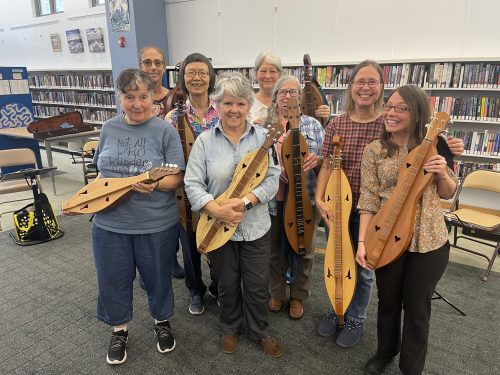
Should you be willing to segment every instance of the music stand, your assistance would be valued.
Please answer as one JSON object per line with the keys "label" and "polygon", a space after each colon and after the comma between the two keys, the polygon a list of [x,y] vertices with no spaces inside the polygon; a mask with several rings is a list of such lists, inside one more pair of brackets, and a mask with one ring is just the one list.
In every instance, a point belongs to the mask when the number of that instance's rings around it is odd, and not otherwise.
{"label": "music stand", "polygon": [[32,169],[24,169],[14,172],[5,174],[0,177],[0,181],[4,181],[24,177],[32,189],[34,201],[33,204],[26,206],[34,205],[35,219],[33,224],[29,229],[26,235],[33,239],[22,240],[17,238],[10,232],[10,236],[17,245],[26,246],[45,242],[62,237],[64,233],[58,226],[54,228],[54,233],[50,233],[44,221],[44,212],[43,203],[48,202],[48,200],[45,194],[41,193],[36,176],[46,174],[58,168],[56,167],[48,167],[50,168]]}
{"label": "music stand", "polygon": [[436,296],[434,296],[430,299],[434,300],[441,299],[458,312],[463,316],[466,316],[466,314],[447,299],[440,294],[436,291],[434,291],[434,294],[436,294]]}

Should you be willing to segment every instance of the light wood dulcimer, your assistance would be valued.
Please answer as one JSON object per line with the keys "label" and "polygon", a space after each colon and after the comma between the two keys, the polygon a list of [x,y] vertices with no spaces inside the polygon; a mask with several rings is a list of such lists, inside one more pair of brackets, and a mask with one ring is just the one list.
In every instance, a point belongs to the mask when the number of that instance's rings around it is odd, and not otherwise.
{"label": "light wood dulcimer", "polygon": [[300,118],[300,110],[298,102],[295,98],[290,98],[287,102],[287,117],[289,130],[282,144],[282,160],[284,168],[288,177],[287,192],[286,198],[284,203],[283,222],[284,230],[289,243],[292,248],[298,255],[306,255],[306,249],[310,247],[314,231],[314,211],[308,193],[306,179],[306,174],[303,170],[304,160],[308,154],[308,147],[304,137],[300,132],[299,128]]}
{"label": "light wood dulcimer", "polygon": [[326,187],[324,199],[326,204],[333,214],[333,220],[329,220],[329,235],[325,252],[324,269],[324,277],[327,294],[339,320],[339,324],[343,326],[344,315],[353,297],[357,280],[355,254],[349,229],[349,223],[352,207],[352,191],[346,175],[342,168],[342,150],[339,136],[333,136],[334,154],[330,156],[333,169]]}
{"label": "light wood dulcimer", "polygon": [[449,115],[443,112],[439,112],[434,115],[431,122],[427,127],[427,132],[423,142],[407,155],[398,172],[398,179],[396,187],[391,197],[385,202],[369,224],[365,239],[366,257],[368,266],[374,269],[382,267],[396,260],[408,247],[412,238],[416,219],[416,206],[426,188],[434,181],[434,174],[425,172],[423,166],[430,157],[437,154],[436,146],[437,142],[437,136],[444,131],[450,119]]}
{"label": "light wood dulcimer", "polygon": [[[176,106],[177,108],[177,128],[181,141],[184,157],[186,164],[189,158],[190,153],[196,138],[195,133],[191,125],[186,112],[185,101],[185,97],[179,99]],[[199,213],[192,211],[190,203],[185,192],[184,187],[179,187],[175,192],[179,214],[180,224],[188,234],[194,233],[199,220]]]}
{"label": "light wood dulcimer", "polygon": [[[277,142],[283,132],[281,123],[271,124],[266,123],[264,126],[268,131],[265,139],[261,147],[249,153],[242,158],[236,167],[233,179],[227,190],[214,200],[220,205],[232,198],[241,198],[250,192],[261,183],[267,173],[269,165],[269,150],[272,145]],[[198,250],[202,253],[206,253],[221,247],[230,240],[236,230],[237,226],[233,226],[225,223],[211,216],[206,213],[202,213],[198,224],[196,233]]]}
{"label": "light wood dulcimer", "polygon": [[[312,70],[312,63],[309,55],[305,54],[303,59],[304,67],[304,87],[302,96],[301,101],[301,107],[302,113],[312,117],[316,117],[315,112],[318,107],[322,105],[329,105],[328,101],[317,80],[313,77]],[[328,119],[323,118],[316,118],[325,127]]]}
{"label": "light wood dulcimer", "polygon": [[166,166],[155,168],[136,176],[121,178],[98,178],[78,191],[74,196],[62,204],[62,211],[66,212],[81,213],[89,214],[98,212],[110,207],[128,194],[133,192],[132,185],[141,182],[152,183],[160,180],[166,176],[176,174],[180,172],[179,166],[172,164],[167,164]]}

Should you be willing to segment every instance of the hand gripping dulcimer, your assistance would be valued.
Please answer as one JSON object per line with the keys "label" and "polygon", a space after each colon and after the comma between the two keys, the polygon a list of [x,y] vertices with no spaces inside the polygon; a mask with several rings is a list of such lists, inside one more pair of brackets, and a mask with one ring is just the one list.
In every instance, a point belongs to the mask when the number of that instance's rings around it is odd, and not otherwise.
{"label": "hand gripping dulcimer", "polygon": [[305,255],[307,250],[310,246],[313,237],[315,221],[313,208],[309,198],[306,181],[306,174],[303,170],[304,160],[308,154],[308,147],[304,137],[300,132],[299,128],[300,116],[300,108],[295,98],[290,98],[287,102],[287,118],[290,130],[283,141],[282,148],[282,158],[283,166],[288,177],[287,194],[284,204],[284,212],[283,225],[286,236],[290,245],[295,252],[300,255]]}
{"label": "hand gripping dulcimer", "polygon": [[[185,162],[187,162],[196,137],[187,115],[185,105],[185,98],[181,97],[178,101],[177,106],[177,128],[181,141]],[[183,186],[175,190],[176,200],[179,213],[179,221],[184,230],[189,234],[194,232],[198,223],[199,217],[199,213],[193,212],[185,191],[184,186]]]}
{"label": "hand gripping dulcimer", "polygon": [[98,212],[110,207],[124,197],[129,193],[133,192],[132,185],[136,183],[143,182],[151,183],[160,180],[166,176],[176,174],[180,172],[179,166],[172,164],[168,164],[164,167],[158,167],[137,176],[122,178],[98,178],[78,191],[74,196],[62,204],[62,211],[66,212],[90,214]]}
{"label": "hand gripping dulcimer", "polygon": [[[282,132],[282,126],[279,122],[275,124],[265,124],[264,126],[268,131],[264,142],[260,148],[249,153],[242,158],[236,167],[232,182],[226,191],[214,200],[219,204],[222,204],[232,198],[241,198],[250,192],[261,183],[267,173],[269,165],[269,157],[268,150],[273,144],[277,142]],[[226,224],[206,213],[202,213],[198,224],[196,233],[198,250],[202,253],[206,253],[215,250],[228,242],[236,230],[237,226]]]}
{"label": "hand gripping dulcimer", "polygon": [[324,198],[326,204],[333,214],[333,220],[329,220],[329,235],[325,252],[324,269],[324,279],[328,296],[341,325],[346,311],[353,297],[355,289],[357,276],[356,269],[355,255],[349,229],[349,223],[352,207],[352,191],[347,178],[342,168],[342,153],[339,135],[333,137],[334,152],[330,162],[333,166],[333,170],[328,181]]}
{"label": "hand gripping dulcimer", "polygon": [[434,181],[434,174],[425,172],[423,166],[428,159],[437,153],[436,147],[438,134],[444,131],[451,117],[445,112],[437,112],[428,126],[427,133],[422,143],[408,154],[399,169],[397,185],[392,195],[382,206],[370,222],[366,233],[365,242],[367,264],[374,269],[382,267],[396,260],[408,247],[412,238],[416,219],[416,206],[426,188]]}

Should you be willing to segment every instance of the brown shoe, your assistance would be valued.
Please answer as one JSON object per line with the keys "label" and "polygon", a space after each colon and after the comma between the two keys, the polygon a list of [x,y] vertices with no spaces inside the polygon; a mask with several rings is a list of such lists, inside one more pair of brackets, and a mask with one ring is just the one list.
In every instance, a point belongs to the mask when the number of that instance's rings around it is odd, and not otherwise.
{"label": "brown shoe", "polygon": [[300,319],[303,315],[303,304],[301,300],[295,299],[291,299],[290,302],[289,314],[292,319],[296,320]]}
{"label": "brown shoe", "polygon": [[283,301],[272,298],[271,298],[269,302],[269,310],[274,313],[280,312],[283,306]]}
{"label": "brown shoe", "polygon": [[234,353],[237,347],[238,339],[238,335],[223,334],[221,340],[221,348],[223,353],[229,354]]}
{"label": "brown shoe", "polygon": [[283,352],[283,348],[280,342],[275,338],[271,336],[269,336],[265,338],[260,340],[260,344],[263,349],[269,356],[277,358],[282,356]]}

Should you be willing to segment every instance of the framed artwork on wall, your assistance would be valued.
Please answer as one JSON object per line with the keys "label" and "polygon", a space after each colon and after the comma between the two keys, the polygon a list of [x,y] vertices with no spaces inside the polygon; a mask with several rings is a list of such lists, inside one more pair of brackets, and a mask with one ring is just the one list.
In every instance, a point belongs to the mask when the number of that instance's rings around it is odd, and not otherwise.
{"label": "framed artwork on wall", "polygon": [[104,38],[103,32],[102,28],[87,28],[86,30],[87,40],[89,48],[89,52],[94,53],[100,53],[105,51]]}
{"label": "framed artwork on wall", "polygon": [[67,30],[66,33],[67,40],[70,53],[83,53],[84,51],[83,42],[80,34],[80,30],[78,29],[74,29],[72,30]]}
{"label": "framed artwork on wall", "polygon": [[128,0],[109,0],[110,20],[111,20],[112,32],[125,31],[131,31],[130,24],[130,18],[128,4]]}
{"label": "framed artwork on wall", "polygon": [[52,47],[53,52],[61,52],[62,50],[62,46],[59,33],[52,33],[54,34],[50,34],[50,39]]}

